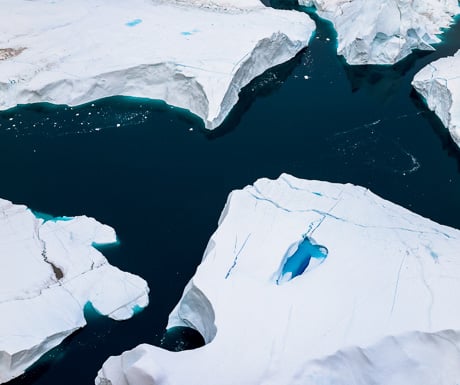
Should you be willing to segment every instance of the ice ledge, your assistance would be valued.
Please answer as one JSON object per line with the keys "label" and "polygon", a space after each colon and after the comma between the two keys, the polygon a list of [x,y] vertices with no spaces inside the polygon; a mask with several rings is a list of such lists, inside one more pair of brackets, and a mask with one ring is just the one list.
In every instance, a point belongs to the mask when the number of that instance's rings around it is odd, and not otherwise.
{"label": "ice ledge", "polygon": [[416,74],[412,82],[413,86],[424,99],[427,104],[429,109],[435,112],[443,124],[449,131],[455,143],[460,147],[460,50],[453,56],[439,59],[429,64]]}
{"label": "ice ledge", "polygon": [[118,320],[130,318],[137,309],[148,306],[148,288],[146,282],[138,276],[123,272],[109,264],[102,254],[92,244],[106,244],[116,242],[116,235],[113,229],[85,216],[52,220],[38,218],[24,206],[15,205],[8,201],[0,199],[0,341],[0,383],[8,381],[22,373],[45,353],[57,345],[69,335],[86,324],[83,312],[84,307],[89,303],[100,313]]}
{"label": "ice ledge", "polygon": [[292,58],[307,45],[314,29],[314,23],[307,15],[299,12],[277,10],[265,7],[256,0],[222,1],[186,1],[174,2],[135,0],[128,3],[105,0],[68,0],[46,1],[4,0],[0,6],[9,17],[0,26],[0,97],[0,109],[7,109],[23,103],[48,102],[59,104],[76,105],[114,95],[123,95],[163,100],[172,105],[186,109],[203,119],[207,128],[212,129],[220,125],[236,102],[241,88],[269,68]]}
{"label": "ice ledge", "polygon": [[[169,326],[187,326],[196,328],[206,339],[207,345],[195,350],[176,353],[145,345],[107,360],[97,377],[96,384],[127,385],[168,384],[213,385],[256,384],[315,385],[329,383],[344,385],[405,385],[409,384],[432,385],[452,384],[460,378],[460,310],[457,305],[460,291],[460,231],[433,222],[381,198],[361,187],[297,179],[287,174],[275,180],[261,179],[253,185],[231,193],[222,214],[218,228],[211,238],[202,261],[169,320]],[[280,285],[277,280],[286,260],[300,240],[308,238],[329,251],[323,262]]]}

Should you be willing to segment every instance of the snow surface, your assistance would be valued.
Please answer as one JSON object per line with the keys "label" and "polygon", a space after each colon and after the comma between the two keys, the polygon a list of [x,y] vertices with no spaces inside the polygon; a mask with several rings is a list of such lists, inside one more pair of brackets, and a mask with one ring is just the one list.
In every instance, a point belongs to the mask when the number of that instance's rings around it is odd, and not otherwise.
{"label": "snow surface", "polygon": [[102,254],[92,245],[113,243],[117,241],[115,233],[111,227],[98,223],[95,219],[84,216],[46,220],[37,217],[24,206],[0,199],[0,383],[6,382],[19,375],[45,353],[57,345],[70,334],[86,324],[83,311],[86,304],[91,303],[98,312],[117,320],[123,320],[131,317],[136,309],[145,307],[148,303],[148,288],[146,282],[139,277],[122,271],[110,265]]}
{"label": "snow surface", "polygon": [[429,64],[416,74],[412,82],[413,87],[420,93],[425,100],[429,108],[436,113],[446,128],[448,128],[451,135],[456,144],[460,147],[460,50],[453,56],[439,59]]}
{"label": "snow surface", "polygon": [[169,104],[189,110],[203,119],[207,128],[212,129],[220,125],[236,102],[241,88],[269,68],[290,59],[306,46],[315,27],[313,21],[304,13],[266,8],[257,0],[178,0],[174,1],[152,0],[132,0],[128,2],[108,0],[1,0],[0,8],[0,109],[7,109],[22,103],[49,102],[59,104],[76,105],[113,95],[124,95],[164,100]]}
{"label": "snow surface", "polygon": [[[260,179],[253,185],[231,193],[219,221],[219,227],[210,240],[202,261],[169,319],[169,326],[188,326],[197,329],[208,343],[203,348],[180,352],[170,352],[145,344],[106,361],[96,380],[96,385],[236,385],[272,384],[295,385],[453,385],[460,379],[460,231],[433,222],[379,197],[363,187],[297,179],[285,174],[276,180]],[[322,263],[287,282],[277,283],[277,279],[288,257],[299,243],[306,237],[313,243],[327,248],[328,254]]]}
{"label": "snow surface", "polygon": [[365,64],[394,64],[410,54],[414,49],[427,50],[433,50],[432,44],[441,42],[438,35],[453,22],[452,16],[460,13],[460,7],[457,0],[417,0],[413,1],[405,0],[299,0],[300,5],[316,7],[319,16],[332,22],[338,34],[338,44],[337,51],[339,55],[343,55],[348,63],[356,65]]}

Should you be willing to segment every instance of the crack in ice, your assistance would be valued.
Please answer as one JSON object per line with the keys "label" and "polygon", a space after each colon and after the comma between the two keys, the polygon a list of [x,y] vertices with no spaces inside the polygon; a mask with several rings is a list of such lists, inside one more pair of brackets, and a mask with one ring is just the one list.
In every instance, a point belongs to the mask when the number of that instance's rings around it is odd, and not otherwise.
{"label": "crack in ice", "polygon": [[[234,258],[233,263],[230,267],[225,276],[225,279],[227,279],[230,275],[235,266],[236,266],[238,258],[240,254],[244,248],[252,233],[249,233],[241,246],[239,250],[236,254]],[[237,237],[235,241],[235,247],[237,242]],[[235,249],[234,250],[235,252]]]}

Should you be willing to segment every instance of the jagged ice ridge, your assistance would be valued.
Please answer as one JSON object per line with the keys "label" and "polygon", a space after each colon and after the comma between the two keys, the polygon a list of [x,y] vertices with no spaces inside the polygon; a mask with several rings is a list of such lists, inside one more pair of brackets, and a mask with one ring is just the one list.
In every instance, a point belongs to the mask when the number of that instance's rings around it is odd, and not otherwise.
{"label": "jagged ice ridge", "polygon": [[299,0],[300,5],[315,7],[319,16],[332,22],[338,34],[338,44],[337,51],[339,55],[343,55],[347,62],[354,65],[373,64],[394,64],[409,55],[414,49],[425,50],[434,50],[433,45],[440,42],[439,34],[453,22],[453,16],[460,13],[460,8],[458,0],[316,0]]}
{"label": "jagged ice ridge", "polygon": [[416,74],[412,82],[413,86],[424,99],[430,110],[434,111],[444,125],[449,131],[454,142],[460,147],[460,51],[453,56],[439,59],[431,63],[426,66]]}

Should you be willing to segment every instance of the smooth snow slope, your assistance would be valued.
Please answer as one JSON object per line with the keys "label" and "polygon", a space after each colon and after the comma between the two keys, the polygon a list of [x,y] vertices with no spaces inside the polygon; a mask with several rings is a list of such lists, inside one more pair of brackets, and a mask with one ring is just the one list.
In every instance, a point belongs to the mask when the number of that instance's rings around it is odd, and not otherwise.
{"label": "smooth snow slope", "polygon": [[[454,385],[460,378],[460,231],[433,222],[379,197],[361,187],[298,179],[283,174],[278,180],[260,179],[254,185],[231,193],[220,219],[218,228],[210,240],[202,261],[169,319],[169,327],[183,325],[196,328],[204,337],[208,345],[192,351],[170,352],[145,344],[107,360],[96,379],[96,385],[253,385],[258,384],[309,385]],[[296,253],[297,246],[305,239],[327,250],[327,257],[309,264],[304,272],[291,280],[279,279],[286,261]]]}
{"label": "smooth snow slope", "polygon": [[441,42],[438,35],[453,22],[452,17],[460,12],[458,0],[417,0],[413,1],[405,0],[299,0],[299,5],[315,6],[320,17],[331,21],[338,34],[338,44],[337,51],[339,55],[343,55],[347,62],[354,65],[369,64],[393,64],[403,59],[415,49],[426,50],[433,50],[432,44]]}
{"label": "smooth snow slope", "polygon": [[19,375],[45,353],[57,345],[70,334],[86,324],[83,312],[85,305],[90,302],[97,311],[114,319],[123,320],[131,317],[136,309],[148,306],[148,288],[146,282],[139,277],[122,271],[110,265],[101,253],[92,244],[106,244],[116,242],[116,235],[113,229],[85,216],[45,221],[37,217],[24,206],[0,199],[0,383],[6,382]]}
{"label": "smooth snow slope", "polygon": [[440,59],[429,64],[416,74],[412,82],[413,87],[420,93],[425,100],[429,108],[436,113],[446,128],[448,128],[451,135],[456,144],[460,147],[460,50],[453,56]]}
{"label": "smooth snow slope", "polygon": [[0,5],[0,109],[7,109],[18,104],[40,102],[75,105],[114,95],[123,95],[161,99],[172,105],[189,110],[203,119],[207,128],[211,129],[220,125],[237,101],[240,89],[267,69],[290,59],[306,46],[314,29],[314,24],[308,16],[299,12],[277,10],[265,7],[257,0],[172,1],[152,0],[132,0],[128,2],[107,0],[3,0]]}

